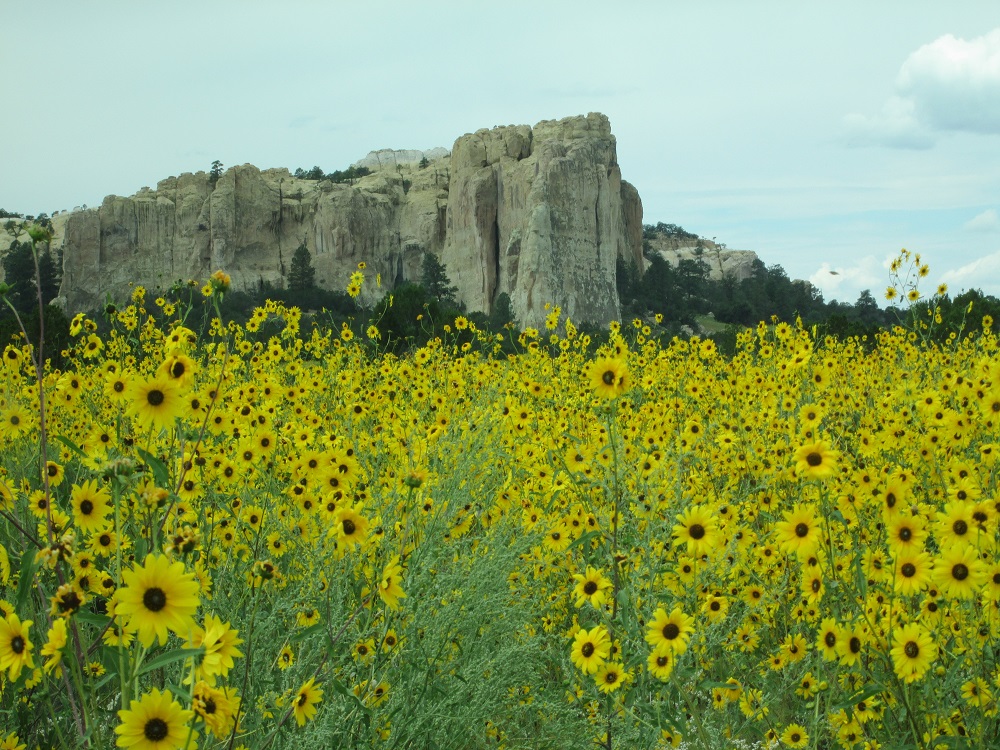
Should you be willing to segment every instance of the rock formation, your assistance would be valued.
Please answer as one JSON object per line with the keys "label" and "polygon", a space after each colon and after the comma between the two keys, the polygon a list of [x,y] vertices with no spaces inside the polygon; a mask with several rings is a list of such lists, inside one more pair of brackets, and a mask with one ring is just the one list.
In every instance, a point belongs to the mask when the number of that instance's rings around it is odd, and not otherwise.
{"label": "rock formation", "polygon": [[641,203],[635,189],[622,181],[609,121],[604,115],[592,113],[587,116],[540,122],[533,129],[526,126],[499,127],[458,138],[452,151],[446,238],[442,259],[466,306],[487,311],[502,292],[510,296],[516,316],[525,325],[539,325],[545,316],[544,303],[560,305],[572,319],[603,323],[620,318],[615,278],[617,255],[641,262]]}
{"label": "rock formation", "polygon": [[[59,214],[54,219],[56,248],[62,247],[64,261],[62,295],[70,312],[101,306],[107,294],[121,301],[133,283],[160,290],[179,280],[204,279],[218,267],[230,273],[235,289],[252,289],[266,282],[282,288],[294,250],[302,242],[310,249],[319,286],[341,290],[361,260],[368,266],[365,302],[372,302],[400,283],[419,280],[424,252],[438,254],[468,310],[489,312],[501,292],[509,295],[520,324],[538,327],[544,318],[546,301],[559,305],[576,321],[603,324],[620,317],[615,282],[615,258],[620,255],[641,263],[642,206],[636,189],[622,181],[609,121],[603,114],[592,114],[524,126],[499,127],[459,137],[452,151],[374,151],[359,162],[374,172],[348,185],[294,178],[287,169],[260,170],[250,164],[229,168],[215,181],[205,172],[170,177],[129,197],[107,196],[100,207]],[[374,286],[375,274],[381,275],[382,288]]]}
{"label": "rock formation", "polygon": [[755,252],[746,250],[729,250],[707,239],[694,240],[655,235],[648,240],[650,251],[658,254],[671,265],[676,266],[683,260],[694,260],[699,258],[708,264],[710,279],[717,280],[727,277],[739,281],[749,278],[753,275],[754,263],[760,260]]}
{"label": "rock formation", "polygon": [[374,171],[382,169],[394,169],[398,166],[419,164],[424,158],[429,161],[440,159],[449,155],[448,151],[440,146],[426,151],[408,149],[404,150],[384,149],[372,151],[363,158],[355,162],[352,166],[357,167],[365,167]]}

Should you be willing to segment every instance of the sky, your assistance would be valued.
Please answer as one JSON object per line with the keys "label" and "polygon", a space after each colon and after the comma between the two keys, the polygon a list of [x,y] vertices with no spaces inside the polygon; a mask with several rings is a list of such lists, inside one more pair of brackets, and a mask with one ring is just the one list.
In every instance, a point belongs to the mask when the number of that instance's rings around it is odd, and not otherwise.
{"label": "sky", "polygon": [[637,186],[647,223],[668,222],[736,249],[754,250],[767,265],[781,265],[791,277],[812,280],[827,300],[854,301],[863,288],[881,298],[889,281],[888,263],[904,246],[931,266],[924,293],[945,281],[953,294],[971,287],[1000,297],[1000,4],[996,0],[787,2],[751,0],[460,2],[177,0],[166,2],[78,0],[8,0],[0,10],[0,75],[6,97],[0,124],[0,208],[31,214],[98,205],[107,194],[130,195],[171,175],[209,169],[212,161],[270,167],[341,169],[379,148],[450,148],[457,137],[479,129],[603,111],[610,118],[623,178]]}

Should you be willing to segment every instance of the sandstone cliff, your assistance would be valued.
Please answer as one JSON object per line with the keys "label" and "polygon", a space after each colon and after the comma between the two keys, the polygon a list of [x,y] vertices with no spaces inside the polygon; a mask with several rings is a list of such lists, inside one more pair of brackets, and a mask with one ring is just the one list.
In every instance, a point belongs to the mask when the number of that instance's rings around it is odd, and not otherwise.
{"label": "sandstone cliff", "polygon": [[[235,289],[251,289],[264,282],[283,287],[295,247],[304,242],[312,254],[318,285],[341,290],[361,260],[368,265],[367,303],[403,282],[418,280],[425,251],[439,255],[468,309],[489,312],[500,293],[508,293],[519,321],[526,326],[541,324],[546,301],[559,305],[575,320],[604,324],[619,317],[614,260],[620,254],[641,263],[642,206],[637,191],[621,179],[610,122],[604,115],[593,114],[526,126],[499,127],[459,137],[452,151],[379,151],[360,161],[375,171],[351,184],[296,179],[285,169],[261,170],[249,164],[227,169],[215,183],[205,171],[170,177],[129,197],[107,196],[101,206],[57,215],[55,245],[64,251],[62,295],[70,312],[101,306],[106,294],[123,300],[132,283],[162,290],[178,280],[203,279],[218,267],[230,273]],[[374,274],[381,274],[383,288],[375,288]],[[431,161],[424,169],[417,164],[424,155]]]}
{"label": "sandstone cliff", "polygon": [[469,309],[488,309],[502,292],[510,295],[516,315],[523,325],[538,326],[544,318],[547,301],[560,306],[569,317],[605,324],[620,317],[615,280],[616,257],[620,255],[641,262],[641,203],[635,189],[622,181],[609,121],[604,115],[593,113],[587,116],[540,122],[534,128],[510,126],[484,130],[457,139],[452,152],[446,239],[442,259]]}
{"label": "sandstone cliff", "polygon": [[656,235],[648,240],[651,251],[658,254],[670,264],[676,266],[683,260],[694,260],[699,258],[708,264],[710,279],[717,280],[727,277],[739,281],[752,277],[754,263],[760,260],[755,252],[744,250],[729,250],[707,239],[695,241]]}
{"label": "sandstone cliff", "polygon": [[[283,288],[294,248],[304,242],[311,252],[318,285],[342,290],[359,262],[365,261],[373,276],[379,273],[388,287],[419,277],[423,251],[441,252],[448,172],[429,168],[403,176],[393,171],[380,172],[361,179],[354,185],[296,179],[285,169],[260,170],[250,164],[227,169],[214,186],[208,173],[185,174],[160,181],[155,190],[144,190],[131,197],[108,196],[99,208],[70,213],[63,238],[64,270],[62,293],[70,310],[97,306],[107,293],[119,298],[127,294],[130,281],[156,290],[188,278],[202,279],[218,267],[230,273],[235,289],[250,289],[264,282]],[[366,290],[369,303],[385,292],[371,283]]]}

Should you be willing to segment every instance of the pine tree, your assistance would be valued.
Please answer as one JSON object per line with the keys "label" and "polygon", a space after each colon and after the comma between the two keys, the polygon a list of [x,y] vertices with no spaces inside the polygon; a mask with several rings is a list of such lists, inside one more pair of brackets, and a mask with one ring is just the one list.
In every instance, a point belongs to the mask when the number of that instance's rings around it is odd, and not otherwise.
{"label": "pine tree", "polygon": [[60,283],[60,273],[55,259],[50,249],[46,248],[39,256],[39,273],[42,296],[44,304],[48,304],[58,296]]}
{"label": "pine tree", "polygon": [[223,166],[222,161],[216,160],[212,162],[209,177],[212,187],[214,188],[218,180],[221,176],[223,172]]}
{"label": "pine tree", "polygon": [[310,253],[304,241],[295,250],[292,258],[288,281],[289,289],[299,291],[309,290],[315,288],[315,269],[312,264]]}
{"label": "pine tree", "polygon": [[35,281],[35,272],[34,261],[30,242],[20,242],[15,239],[2,259],[5,281],[13,290],[7,295],[13,305],[20,313],[26,313],[37,309],[37,287]]}
{"label": "pine tree", "polygon": [[457,305],[456,296],[458,291],[457,287],[451,285],[445,268],[434,253],[426,252],[423,258],[421,284],[430,296],[443,303]]}

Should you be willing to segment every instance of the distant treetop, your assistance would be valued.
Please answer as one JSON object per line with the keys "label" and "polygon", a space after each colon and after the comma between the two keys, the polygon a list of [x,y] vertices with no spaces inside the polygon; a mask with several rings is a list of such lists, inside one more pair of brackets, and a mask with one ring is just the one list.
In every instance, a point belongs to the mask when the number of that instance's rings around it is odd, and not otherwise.
{"label": "distant treetop", "polygon": [[671,238],[696,240],[700,238],[698,235],[687,231],[678,225],[659,222],[655,225],[647,224],[643,226],[643,235],[644,239],[651,239],[657,235]]}
{"label": "distant treetop", "polygon": [[296,169],[293,176],[299,179],[314,180],[321,180],[326,179],[336,183],[350,182],[358,178],[371,174],[371,170],[366,167],[349,167],[345,170],[337,170],[331,173],[325,173],[320,166],[315,166],[309,170],[305,170],[301,168]]}

